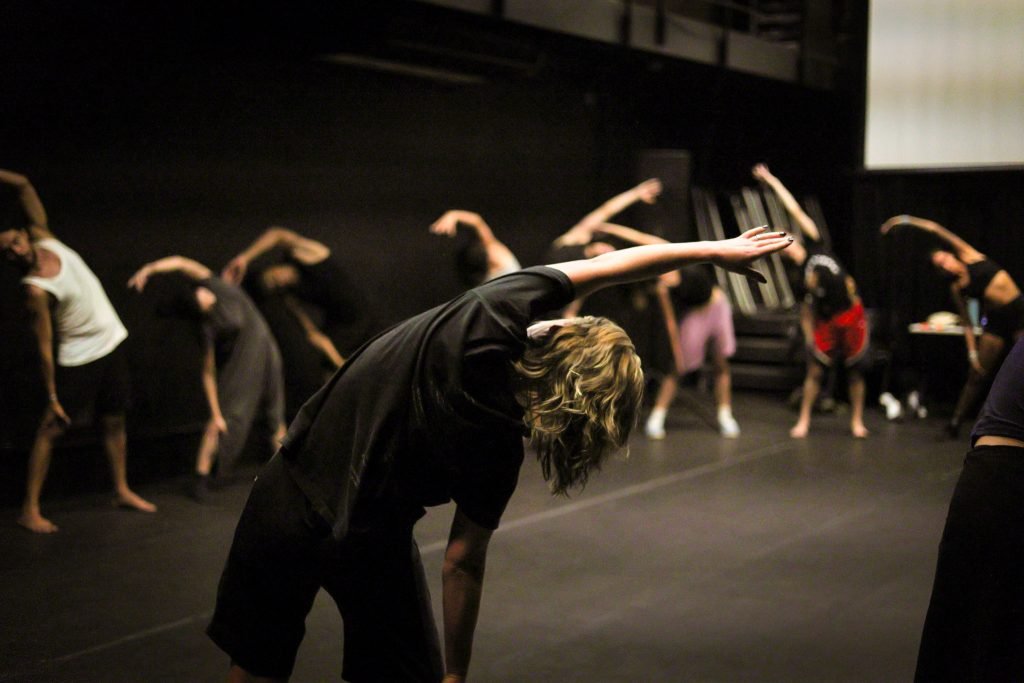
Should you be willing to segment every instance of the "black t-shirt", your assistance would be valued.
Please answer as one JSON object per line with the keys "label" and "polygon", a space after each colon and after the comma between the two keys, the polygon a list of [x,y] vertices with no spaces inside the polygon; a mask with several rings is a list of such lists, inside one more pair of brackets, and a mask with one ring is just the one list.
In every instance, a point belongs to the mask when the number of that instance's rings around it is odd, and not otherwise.
{"label": "black t-shirt", "polygon": [[284,441],[284,453],[290,472],[317,512],[331,524],[335,537],[342,538],[350,525],[362,526],[381,516],[419,516],[423,507],[455,501],[466,516],[485,528],[495,529],[516,486],[523,457],[523,415],[512,397],[510,361],[517,359],[529,343],[525,332],[531,322],[572,302],[575,291],[567,276],[553,268],[535,267],[492,280],[450,301],[391,328],[364,345],[301,410]]}

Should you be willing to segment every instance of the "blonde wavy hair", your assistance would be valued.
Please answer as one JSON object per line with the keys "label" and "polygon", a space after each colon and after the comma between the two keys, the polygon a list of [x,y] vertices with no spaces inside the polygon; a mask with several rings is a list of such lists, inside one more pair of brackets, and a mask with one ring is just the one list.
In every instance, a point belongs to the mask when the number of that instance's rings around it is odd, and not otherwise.
{"label": "blonde wavy hair", "polygon": [[643,398],[643,376],[640,360],[629,337],[619,326],[604,318],[585,317],[576,319],[552,332],[539,346],[529,348],[513,366],[519,381],[517,398],[524,409],[524,419],[544,475],[553,493],[566,495],[570,489],[583,487],[592,471],[599,469],[606,456],[624,446],[636,422]]}

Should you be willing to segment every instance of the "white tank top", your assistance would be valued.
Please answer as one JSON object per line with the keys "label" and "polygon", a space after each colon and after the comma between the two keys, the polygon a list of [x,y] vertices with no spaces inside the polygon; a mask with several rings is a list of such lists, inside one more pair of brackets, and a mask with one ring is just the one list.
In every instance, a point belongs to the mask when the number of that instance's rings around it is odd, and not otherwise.
{"label": "white tank top", "polygon": [[36,245],[58,256],[60,263],[60,270],[56,276],[47,278],[34,276],[24,277],[22,282],[36,286],[52,294],[58,302],[54,322],[58,337],[58,364],[62,366],[78,366],[98,360],[111,352],[126,338],[128,334],[96,276],[77,253],[56,239],[45,238],[35,241]]}

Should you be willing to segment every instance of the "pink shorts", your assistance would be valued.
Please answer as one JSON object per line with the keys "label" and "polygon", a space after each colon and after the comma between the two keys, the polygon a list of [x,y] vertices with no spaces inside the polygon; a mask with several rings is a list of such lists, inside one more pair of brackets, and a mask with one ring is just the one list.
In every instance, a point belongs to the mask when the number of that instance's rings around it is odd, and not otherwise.
{"label": "pink shorts", "polygon": [[709,340],[714,340],[714,355],[727,358],[734,355],[736,348],[731,306],[725,296],[716,292],[709,303],[701,307],[693,309],[685,315],[680,324],[680,340],[684,363],[683,374],[688,373],[700,368],[703,364]]}

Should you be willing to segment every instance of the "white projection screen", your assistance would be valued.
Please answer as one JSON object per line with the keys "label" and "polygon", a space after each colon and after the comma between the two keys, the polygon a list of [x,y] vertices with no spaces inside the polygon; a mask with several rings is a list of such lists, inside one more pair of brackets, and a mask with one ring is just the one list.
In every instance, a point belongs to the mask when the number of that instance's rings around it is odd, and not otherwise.
{"label": "white projection screen", "polygon": [[866,170],[966,168],[1024,166],[1024,0],[870,0],[864,162]]}

